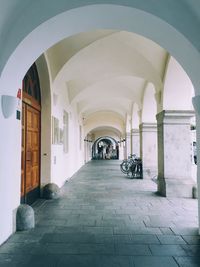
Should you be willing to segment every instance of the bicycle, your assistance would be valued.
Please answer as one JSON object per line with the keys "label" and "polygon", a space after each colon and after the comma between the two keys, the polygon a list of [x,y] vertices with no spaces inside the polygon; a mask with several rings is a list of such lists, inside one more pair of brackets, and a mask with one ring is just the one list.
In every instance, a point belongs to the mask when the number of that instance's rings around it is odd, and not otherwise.
{"label": "bicycle", "polygon": [[129,177],[131,178],[142,179],[142,162],[140,158],[136,157],[135,153],[121,163],[120,166],[121,171]]}

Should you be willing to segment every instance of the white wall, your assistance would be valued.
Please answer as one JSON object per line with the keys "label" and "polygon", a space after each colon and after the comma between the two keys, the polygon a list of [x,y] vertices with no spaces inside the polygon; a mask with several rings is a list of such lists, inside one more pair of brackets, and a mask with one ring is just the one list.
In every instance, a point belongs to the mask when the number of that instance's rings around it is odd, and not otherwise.
{"label": "white wall", "polygon": [[163,110],[193,110],[192,102],[191,100],[194,95],[194,89],[191,81],[187,74],[177,61],[172,57],[170,57],[168,63],[166,72],[165,76],[163,94]]}
{"label": "white wall", "polygon": [[13,220],[15,220],[15,215],[16,209],[20,202],[20,193],[21,171],[21,121],[16,120],[16,109],[11,118],[4,119],[1,110],[0,113],[0,149],[1,153],[0,168],[0,212],[1,216],[0,223],[0,244],[7,239],[10,234],[15,230],[15,225],[13,225]]}
{"label": "white wall", "polygon": [[142,114],[142,122],[156,122],[157,105],[155,97],[155,89],[153,84],[152,83],[148,83],[146,86],[144,93],[143,99]]}
{"label": "white wall", "polygon": [[63,145],[57,144],[52,144],[51,166],[51,170],[52,176],[51,180],[59,186],[62,186],[66,180],[70,178],[84,163],[84,144],[83,140],[84,138],[83,133],[81,139],[81,150],[80,145],[79,126],[83,124],[79,120],[79,118],[77,113],[76,106],[71,106],[69,105],[67,89],[65,85],[60,84],[55,87],[53,84],[53,93],[57,95],[57,103],[52,105],[52,116],[53,116],[59,119],[59,127],[63,129],[63,110],[67,111],[69,115],[69,143],[68,141],[69,146],[68,153],[64,153],[63,149]]}

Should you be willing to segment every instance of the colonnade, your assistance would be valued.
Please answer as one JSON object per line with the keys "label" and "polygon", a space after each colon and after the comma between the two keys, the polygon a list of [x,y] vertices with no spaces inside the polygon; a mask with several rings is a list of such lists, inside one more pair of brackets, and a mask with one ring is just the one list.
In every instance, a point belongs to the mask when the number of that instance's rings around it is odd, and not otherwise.
{"label": "colonnade", "polygon": [[143,163],[143,179],[151,179],[157,177],[158,185],[158,191],[162,196],[183,197],[193,197],[193,189],[196,185],[196,181],[192,177],[192,164],[194,164],[192,157],[191,123],[191,120],[195,115],[194,111],[190,110],[163,110],[156,115],[157,122],[147,123],[144,122],[139,124],[138,128],[131,129],[130,133],[126,133],[126,157],[131,154],[135,154],[141,158]]}

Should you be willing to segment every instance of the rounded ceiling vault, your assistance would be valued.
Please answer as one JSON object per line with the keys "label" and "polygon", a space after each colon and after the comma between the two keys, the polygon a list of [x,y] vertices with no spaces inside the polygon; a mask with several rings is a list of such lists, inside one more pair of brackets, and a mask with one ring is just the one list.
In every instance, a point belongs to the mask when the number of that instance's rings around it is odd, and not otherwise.
{"label": "rounded ceiling vault", "polygon": [[138,105],[138,110],[141,110],[145,91],[148,84],[151,83],[155,90],[155,94],[161,92],[163,88],[163,79],[168,58],[168,52],[152,41],[141,36],[130,32],[109,30],[97,30],[97,31],[82,33],[69,37],[61,41],[46,51],[45,56],[48,62],[53,88],[62,87],[67,92],[69,103],[77,106],[77,110],[80,118],[84,118],[85,133],[94,133],[95,129],[103,128],[105,133],[105,128],[111,127],[119,137],[124,135],[127,116],[132,114],[134,105]]}

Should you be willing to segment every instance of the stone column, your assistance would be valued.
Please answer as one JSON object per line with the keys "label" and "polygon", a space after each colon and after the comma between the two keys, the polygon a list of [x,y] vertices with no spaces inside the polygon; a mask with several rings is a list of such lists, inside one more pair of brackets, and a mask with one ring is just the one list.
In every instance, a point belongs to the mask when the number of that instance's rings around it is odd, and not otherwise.
{"label": "stone column", "polygon": [[158,191],[161,195],[165,196],[176,197],[192,197],[192,191],[194,184],[192,178],[191,145],[190,124],[190,120],[194,115],[194,111],[179,111],[165,110],[157,114],[158,134]]}
{"label": "stone column", "polygon": [[86,145],[86,152],[87,150],[86,158],[86,162],[88,162],[89,158],[89,142],[87,140]]}
{"label": "stone column", "polygon": [[197,150],[197,185],[198,203],[198,210],[199,228],[199,235],[200,233],[200,159],[199,161],[200,157],[200,95],[198,95],[192,98],[193,105],[196,113],[196,132]]}
{"label": "stone column", "polygon": [[119,145],[119,160],[123,160],[124,158],[124,149],[122,140],[120,140]]}
{"label": "stone column", "polygon": [[84,156],[85,156],[84,161],[86,164],[87,160],[87,143],[85,139],[84,141],[84,153],[85,151]]}
{"label": "stone column", "polygon": [[92,147],[93,143],[94,142],[90,141],[89,146],[88,156],[88,160],[89,162],[92,158]]}
{"label": "stone column", "polygon": [[138,158],[139,156],[140,158],[140,136],[139,129],[132,129],[131,132],[131,152],[132,154],[136,154]]}
{"label": "stone column", "polygon": [[131,134],[132,133],[128,132],[126,134],[126,157],[127,159],[129,155],[130,157],[131,151]]}
{"label": "stone column", "polygon": [[143,178],[152,178],[157,175],[157,127],[156,123],[143,123],[139,125],[140,131],[140,157],[142,158],[143,170]]}

